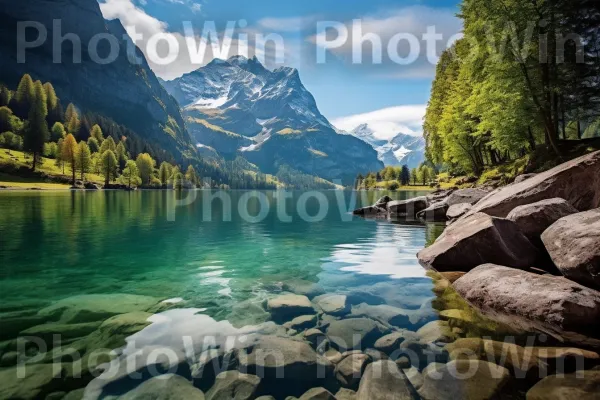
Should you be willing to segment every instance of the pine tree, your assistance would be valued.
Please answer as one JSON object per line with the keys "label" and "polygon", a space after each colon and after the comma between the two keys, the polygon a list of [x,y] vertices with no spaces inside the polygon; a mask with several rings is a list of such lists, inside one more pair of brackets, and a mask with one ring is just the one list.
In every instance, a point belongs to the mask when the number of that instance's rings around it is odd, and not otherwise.
{"label": "pine tree", "polygon": [[51,140],[53,141],[57,141],[65,137],[66,133],[65,129],[63,124],[59,122],[56,122],[53,126],[51,130]]}
{"label": "pine tree", "polygon": [[80,126],[80,122],[79,115],[74,105],[70,103],[67,108],[67,110],[65,113],[65,118],[66,128],[68,132],[74,135],[78,134]]}
{"label": "pine tree", "polygon": [[63,157],[63,147],[64,139],[62,138],[60,139],[59,139],[57,143],[56,164],[57,167],[61,168],[62,172],[63,176],[65,172],[65,161]]}
{"label": "pine tree", "polygon": [[94,137],[98,144],[100,144],[103,142],[104,138],[102,130],[100,126],[96,124],[91,129],[90,133],[90,137]]}
{"label": "pine tree", "polygon": [[109,137],[102,142],[100,148],[100,153],[103,154],[108,150],[111,150],[114,154],[116,151],[116,145],[112,137],[109,136]]}
{"label": "pine tree", "polygon": [[95,153],[99,152],[100,148],[100,146],[97,141],[94,137],[90,137],[87,142],[88,146],[90,149],[91,153]]}
{"label": "pine tree", "polygon": [[167,185],[172,173],[172,165],[166,162],[162,162],[159,169],[159,178],[161,182],[162,185],[165,186]]}
{"label": "pine tree", "polygon": [[141,180],[139,176],[139,171],[136,162],[133,160],[127,160],[126,165],[123,171],[121,178],[121,182],[127,185],[130,190],[132,185],[137,185],[141,184]]}
{"label": "pine tree", "polygon": [[4,107],[9,105],[11,98],[11,93],[9,89],[2,85],[0,87],[0,107]]}
{"label": "pine tree", "polygon": [[193,166],[189,165],[186,171],[185,178],[188,182],[190,182],[193,186],[197,186],[198,184],[198,177],[196,172]]}
{"label": "pine tree", "polygon": [[46,121],[47,111],[45,92],[41,83],[38,80],[34,85],[34,101],[30,108],[27,130],[25,130],[24,143],[24,150],[31,153],[33,156],[33,162],[32,169],[34,172],[36,167],[41,161],[41,155],[43,154],[44,144],[49,138],[49,133]]}
{"label": "pine tree", "polygon": [[89,147],[85,141],[80,141],[77,148],[76,159],[76,169],[80,172],[81,176],[81,180],[83,181],[85,177],[85,173],[90,172],[92,164],[91,159],[91,153]]}
{"label": "pine tree", "polygon": [[12,103],[11,108],[13,111],[19,118],[24,119],[28,117],[30,109],[32,105],[35,98],[35,89],[33,80],[29,74],[25,74],[20,81]]}
{"label": "pine tree", "polygon": [[56,109],[58,105],[58,98],[54,89],[54,88],[51,83],[48,82],[43,85],[46,96],[48,113],[50,113]]}
{"label": "pine tree", "polygon": [[101,161],[102,169],[102,173],[105,179],[105,187],[109,185],[110,181],[115,179],[117,175],[117,168],[118,168],[116,156],[112,150],[106,150],[102,155]]}
{"label": "pine tree", "polygon": [[401,170],[400,181],[403,186],[405,186],[409,184],[410,182],[410,172],[407,166],[408,165],[403,165]]}
{"label": "pine tree", "polygon": [[72,184],[75,185],[76,175],[76,163],[77,147],[77,143],[74,136],[69,133],[63,141],[61,148],[61,160],[69,164],[71,168],[72,174]]}
{"label": "pine tree", "polygon": [[153,173],[156,162],[154,160],[150,155],[146,153],[142,153],[137,157],[136,161],[139,171],[140,176],[144,185],[149,184]]}
{"label": "pine tree", "polygon": [[411,168],[411,180],[414,186],[415,185],[416,187],[418,179],[418,175],[417,168],[413,168],[412,170]]}
{"label": "pine tree", "polygon": [[119,170],[123,170],[128,159],[126,150],[123,141],[120,141],[118,145],[116,146],[116,150],[115,152],[119,166]]}

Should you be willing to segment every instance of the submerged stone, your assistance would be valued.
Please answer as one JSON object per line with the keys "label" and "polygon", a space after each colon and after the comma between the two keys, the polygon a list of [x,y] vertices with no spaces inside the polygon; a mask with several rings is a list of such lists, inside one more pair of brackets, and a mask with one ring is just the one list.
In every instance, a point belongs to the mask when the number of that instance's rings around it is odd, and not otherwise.
{"label": "submerged stone", "polygon": [[260,384],[261,380],[258,376],[245,374],[235,371],[228,371],[220,373],[216,378],[214,385],[206,394],[206,400],[249,400],[254,398]]}
{"label": "submerged stone", "polygon": [[352,318],[332,322],[327,329],[327,336],[332,343],[338,350],[343,351],[372,347],[377,339],[387,332],[387,328],[381,324],[369,318]]}
{"label": "submerged stone", "polygon": [[154,377],[140,384],[134,389],[119,397],[119,400],[205,400],[204,393],[198,389],[192,386],[190,382],[184,378],[180,376],[172,374],[167,374]]}

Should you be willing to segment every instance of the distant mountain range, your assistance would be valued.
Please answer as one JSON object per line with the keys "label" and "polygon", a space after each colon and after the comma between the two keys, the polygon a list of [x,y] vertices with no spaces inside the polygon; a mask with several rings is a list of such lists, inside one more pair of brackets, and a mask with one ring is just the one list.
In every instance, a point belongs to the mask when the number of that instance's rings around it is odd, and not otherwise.
{"label": "distant mountain range", "polygon": [[255,58],[248,59],[242,56],[235,56],[227,60],[215,59],[204,67],[171,81],[162,81],[163,85],[183,108],[188,129],[201,148],[208,147],[227,158],[233,158],[240,155],[258,166],[265,173],[275,173],[284,164],[302,172],[330,179],[340,179],[349,184],[357,174],[380,169],[383,165],[371,145],[350,135],[340,134],[320,112],[312,95],[304,86],[296,69],[283,67],[270,71]]}
{"label": "distant mountain range", "polygon": [[399,133],[390,140],[386,140],[377,138],[374,131],[370,128],[368,124],[361,124],[348,133],[358,138],[369,144],[377,151],[379,160],[386,166],[399,166],[406,165],[410,168],[418,167],[425,159],[425,150],[426,144],[423,136],[415,136],[402,133]]}

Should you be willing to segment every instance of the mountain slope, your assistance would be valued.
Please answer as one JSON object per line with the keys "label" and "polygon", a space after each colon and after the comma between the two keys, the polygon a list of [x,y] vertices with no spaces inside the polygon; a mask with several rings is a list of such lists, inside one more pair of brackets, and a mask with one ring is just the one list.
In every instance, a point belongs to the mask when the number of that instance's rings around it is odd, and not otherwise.
{"label": "mountain slope", "polygon": [[162,83],[183,107],[188,129],[198,143],[211,146],[226,158],[231,158],[241,155],[267,173],[276,173],[281,166],[287,165],[304,173],[315,175],[328,179],[341,179],[346,183],[351,183],[357,173],[379,169],[383,166],[377,159],[377,153],[362,141],[347,135],[340,135],[318,109],[314,97],[304,86],[296,69],[284,67],[271,71],[265,68],[256,58],[248,59],[236,55],[227,61],[216,59],[204,67],[172,81]]}
{"label": "mountain slope", "polygon": [[395,137],[390,140],[379,139],[375,136],[375,132],[370,128],[368,124],[362,124],[353,129],[349,134],[360,139],[369,144],[377,151],[379,160],[383,162],[385,166],[397,166],[406,165],[410,168],[418,167],[425,159],[425,142],[424,138],[410,135],[402,133],[398,133]]}
{"label": "mountain slope", "polygon": [[[24,73],[30,73],[34,79],[52,82],[60,99],[64,102],[72,102],[83,111],[92,111],[106,116],[136,132],[157,146],[167,151],[178,161],[195,154],[192,141],[186,129],[179,106],[173,97],[168,94],[149,67],[141,51],[136,48],[136,57],[142,62],[137,65],[128,59],[127,50],[128,37],[119,21],[104,21],[97,0],[44,0],[17,2],[1,0],[0,5],[0,80],[14,87]],[[49,38],[43,46],[27,50],[25,64],[16,63],[17,21],[35,21],[45,25]],[[119,55],[114,61],[103,65],[93,61],[92,56],[87,52],[89,40],[96,34],[113,34],[119,42]],[[61,63],[53,63],[52,41],[53,23],[56,19],[61,20],[61,34],[74,33],[81,39],[82,49],[81,63],[73,62],[73,52],[68,40],[62,46]],[[103,59],[109,54],[108,41],[100,40],[97,54]]]}

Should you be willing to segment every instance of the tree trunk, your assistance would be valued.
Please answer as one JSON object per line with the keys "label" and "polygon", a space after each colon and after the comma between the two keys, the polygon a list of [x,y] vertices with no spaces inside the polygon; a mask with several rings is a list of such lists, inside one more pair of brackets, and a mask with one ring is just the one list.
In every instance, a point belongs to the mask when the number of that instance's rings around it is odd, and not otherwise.
{"label": "tree trunk", "polygon": [[532,151],[536,149],[535,137],[534,137],[531,125],[528,125],[528,136],[529,144],[531,148]]}
{"label": "tree trunk", "polygon": [[577,131],[578,137],[581,141],[582,138],[582,135],[581,122],[579,119],[577,122]]}

